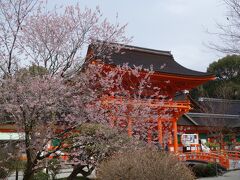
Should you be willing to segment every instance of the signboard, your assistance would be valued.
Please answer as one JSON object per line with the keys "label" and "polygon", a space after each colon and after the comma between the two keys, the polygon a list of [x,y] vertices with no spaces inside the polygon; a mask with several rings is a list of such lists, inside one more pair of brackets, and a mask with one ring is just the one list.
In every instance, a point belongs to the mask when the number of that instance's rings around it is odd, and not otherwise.
{"label": "signboard", "polygon": [[184,146],[187,146],[199,144],[199,141],[198,134],[182,134],[181,137],[181,141]]}
{"label": "signboard", "polygon": [[0,141],[3,140],[24,140],[24,133],[0,133]]}

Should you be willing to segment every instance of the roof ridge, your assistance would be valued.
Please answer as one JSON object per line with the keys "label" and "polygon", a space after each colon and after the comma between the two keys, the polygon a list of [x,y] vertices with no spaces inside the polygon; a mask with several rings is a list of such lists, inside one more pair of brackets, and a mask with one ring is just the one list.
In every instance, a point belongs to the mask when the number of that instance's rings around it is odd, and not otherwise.
{"label": "roof ridge", "polygon": [[148,48],[141,47],[137,46],[127,45],[123,45],[123,49],[126,49],[138,51],[149,53],[156,54],[171,56],[173,56],[171,53],[171,51],[159,50]]}
{"label": "roof ridge", "polygon": [[115,45],[120,45],[122,49],[126,49],[138,51],[149,53],[156,54],[158,54],[170,56],[174,57],[173,56],[171,53],[171,51],[161,50],[154,49],[150,48],[146,48],[138,46],[131,45],[119,43],[114,42],[110,42],[98,40],[92,44],[97,43],[101,43],[99,44],[103,43]]}
{"label": "roof ridge", "polygon": [[218,117],[223,117],[227,118],[227,117],[231,118],[232,116],[232,118],[235,117],[239,118],[240,116],[240,115],[226,114],[222,114],[216,113],[218,114],[210,113],[201,113],[189,112],[185,114],[196,117],[211,117],[209,116],[215,117],[213,116]]}
{"label": "roof ridge", "polygon": [[214,98],[203,97],[199,97],[198,100],[199,101],[203,101],[201,102],[205,101],[218,102],[229,102],[240,103],[240,100],[234,100],[228,99]]}

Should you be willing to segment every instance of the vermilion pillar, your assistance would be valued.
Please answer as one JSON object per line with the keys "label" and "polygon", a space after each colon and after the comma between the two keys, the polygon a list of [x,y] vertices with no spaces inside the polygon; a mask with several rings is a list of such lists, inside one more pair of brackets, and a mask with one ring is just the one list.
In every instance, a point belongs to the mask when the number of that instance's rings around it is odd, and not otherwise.
{"label": "vermilion pillar", "polygon": [[132,137],[133,132],[132,128],[133,126],[132,117],[130,116],[132,108],[131,109],[131,105],[128,105],[127,108],[127,114],[126,112],[127,118],[127,126],[128,136],[131,137]]}
{"label": "vermilion pillar", "polygon": [[148,129],[147,134],[147,139],[148,143],[151,143],[152,141],[152,129],[151,125]]}
{"label": "vermilion pillar", "polygon": [[116,116],[112,116],[110,120],[110,126],[113,127],[115,126]]}
{"label": "vermilion pillar", "polygon": [[131,137],[132,137],[132,132],[133,134],[132,129],[132,120],[130,116],[127,117],[128,125],[128,136]]}
{"label": "vermilion pillar", "polygon": [[162,119],[160,118],[158,118],[158,141],[161,146],[163,145],[163,139],[162,126]]}
{"label": "vermilion pillar", "polygon": [[177,153],[178,151],[178,145],[177,130],[177,120],[175,117],[173,120],[173,133],[174,147],[174,152]]}

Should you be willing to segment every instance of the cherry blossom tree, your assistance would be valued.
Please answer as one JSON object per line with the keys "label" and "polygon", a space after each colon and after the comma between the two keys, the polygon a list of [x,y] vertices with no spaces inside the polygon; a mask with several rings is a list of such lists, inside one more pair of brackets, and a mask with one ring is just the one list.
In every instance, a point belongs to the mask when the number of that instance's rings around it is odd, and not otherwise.
{"label": "cherry blossom tree", "polygon": [[[2,76],[0,90],[0,116],[6,115],[12,121],[12,125],[21,136],[22,141],[18,144],[26,156],[26,166],[23,179],[30,179],[38,170],[43,168],[44,159],[55,156],[61,156],[63,152],[71,156],[68,162],[80,167],[89,163],[95,166],[99,160],[99,157],[89,160],[90,156],[84,156],[84,148],[79,148],[89,137],[82,137],[79,128],[87,123],[98,123],[128,129],[128,119],[132,118],[131,131],[131,136],[136,136],[146,140],[147,130],[156,125],[154,120],[159,116],[159,112],[166,97],[162,95],[161,88],[151,84],[151,77],[154,73],[153,70],[140,67],[130,68],[127,64],[112,68],[105,66],[103,62],[95,62],[95,57],[110,57],[111,53],[119,51],[122,45],[113,43],[126,43],[130,40],[124,34],[126,25],[113,24],[103,17],[98,7],[94,10],[88,9],[81,9],[79,4],[56,8],[49,10],[47,4],[36,0],[12,0],[8,1],[2,0],[0,4],[0,68]],[[85,57],[84,50],[88,44],[96,44],[97,52],[94,56]],[[18,70],[31,64],[42,69],[41,74]],[[51,142],[56,139],[60,142],[55,148],[48,148]],[[69,142],[79,142],[78,147],[67,151],[66,146],[76,147]],[[166,119],[169,115],[168,109],[161,114]],[[83,155],[86,161],[79,159]],[[160,99],[156,105],[155,98]],[[155,104],[154,109],[149,105]]]}
{"label": "cherry blossom tree", "polygon": [[[40,76],[38,75],[34,76],[23,73],[16,74],[10,78],[4,79],[1,85],[0,91],[1,111],[1,117],[6,114],[13,123],[12,128],[24,136],[24,141],[20,143],[21,147],[26,155],[27,161],[26,169],[24,173],[24,179],[29,179],[39,167],[39,163],[44,159],[62,149],[62,143],[56,149],[48,151],[47,146],[53,139],[61,139],[63,142],[67,134],[80,127],[85,122],[94,121],[95,123],[104,121],[104,114],[97,113],[99,104],[95,103],[95,114],[99,114],[96,119],[92,113],[93,109],[86,108],[86,104],[96,101],[96,99],[101,90],[95,91],[88,88],[91,87],[91,82],[94,78],[93,72],[85,71],[83,76],[79,76],[78,81],[70,82],[47,75]],[[87,74],[91,72],[91,76]]]}
{"label": "cherry blossom tree", "polygon": [[[82,136],[79,128],[87,123],[97,123],[109,125],[113,114],[122,118],[128,115],[135,119],[131,130],[139,132],[146,137],[147,129],[149,125],[146,119],[156,119],[158,116],[154,110],[141,103],[145,96],[144,89],[151,87],[150,78],[152,71],[147,72],[145,76],[139,78],[142,74],[142,69],[138,68],[132,69],[127,66],[117,67],[109,71],[101,64],[96,65],[91,63],[76,76],[70,79],[64,79],[46,74],[34,74],[18,73],[10,78],[6,78],[2,82],[0,90],[0,102],[1,100],[0,112],[1,116],[6,113],[13,122],[13,129],[22,134],[23,132],[23,141],[19,144],[26,155],[27,163],[24,175],[24,179],[29,179],[36,172],[43,168],[42,162],[47,158],[54,156],[59,156],[64,152],[69,154],[72,158],[67,162],[81,167],[86,165],[86,162],[91,162],[91,165],[95,165],[99,161],[99,157],[89,160],[89,156],[84,156],[82,143],[87,142],[90,137]],[[127,86],[125,87],[123,81],[130,75],[133,80],[134,78],[139,81],[135,83],[135,93]],[[115,125],[122,128],[126,131],[127,118]],[[51,142],[56,139],[60,142],[56,147],[49,149],[48,147]],[[117,102],[110,101],[107,105],[105,101],[106,96],[115,98]],[[76,147],[76,144],[82,148],[71,148],[71,151],[66,151],[66,146],[71,147]],[[151,97],[159,96],[158,88]],[[85,162],[78,158],[80,155],[85,157]],[[145,98],[150,104],[154,99]],[[118,98],[121,98],[123,103],[119,104]],[[134,103],[129,104],[129,99],[134,100]],[[158,104],[158,108],[161,108],[161,104]],[[77,144],[68,142],[79,142]],[[111,104],[111,108],[107,107]],[[121,126],[121,123],[126,125]]]}
{"label": "cherry blossom tree", "polygon": [[84,51],[89,44],[99,40],[109,42],[114,42],[125,43],[131,40],[124,35],[126,25],[121,26],[119,23],[112,24],[104,17],[98,6],[95,10],[92,10],[87,8],[81,9],[79,4],[55,7],[53,10],[48,7],[48,2],[43,3],[42,1],[32,0],[13,0],[7,1],[5,0],[0,2],[0,55],[1,59],[0,64],[0,70],[3,75],[10,75],[20,67],[33,63],[37,65],[47,68],[50,74],[53,75],[57,74],[62,76],[72,74],[80,69],[84,61],[85,55]]}
{"label": "cherry blossom tree", "polygon": [[59,14],[55,11],[46,14],[38,13],[28,19],[26,26],[23,29],[24,33],[22,38],[25,52],[27,52],[27,57],[31,57],[34,63],[47,68],[52,75],[59,73],[63,76],[69,69],[72,73],[81,67],[86,54],[82,54],[84,47],[98,40],[109,42],[120,42],[125,43],[129,41],[124,35],[125,26],[121,26],[118,24],[111,24],[105,19],[102,20],[102,15],[98,7],[96,10],[87,9],[81,10],[78,4],[75,6],[68,6],[64,9],[64,13]]}
{"label": "cherry blossom tree", "polygon": [[18,63],[20,60],[19,43],[20,45],[19,38],[22,32],[22,28],[25,23],[26,18],[27,18],[34,9],[34,8],[38,2],[37,0],[17,0],[19,1],[13,0],[3,0],[1,1],[0,2],[0,60],[0,69],[2,74],[4,75],[8,75],[13,73],[18,67]]}

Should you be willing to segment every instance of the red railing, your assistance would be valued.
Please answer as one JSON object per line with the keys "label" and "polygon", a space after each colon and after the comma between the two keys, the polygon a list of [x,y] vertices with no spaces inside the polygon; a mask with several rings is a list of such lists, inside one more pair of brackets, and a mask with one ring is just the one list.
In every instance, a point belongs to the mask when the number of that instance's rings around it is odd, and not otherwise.
{"label": "red railing", "polygon": [[213,152],[208,152],[210,153],[204,152],[190,152],[177,154],[180,161],[201,161],[209,163],[216,163],[223,167],[227,169],[231,169],[230,164],[230,160],[237,161],[239,161],[240,163],[240,152],[238,151],[217,151]]}
{"label": "red railing", "polygon": [[236,160],[240,160],[240,151],[227,151],[223,150],[225,151],[214,151],[214,153],[220,154],[225,156],[226,158]]}
{"label": "red railing", "polygon": [[223,167],[227,169],[229,169],[229,159],[228,159],[223,155],[218,154],[214,153],[198,152],[191,152],[187,153],[183,153],[178,155],[180,161],[201,161],[209,163],[216,163]]}

